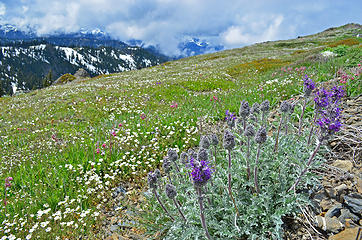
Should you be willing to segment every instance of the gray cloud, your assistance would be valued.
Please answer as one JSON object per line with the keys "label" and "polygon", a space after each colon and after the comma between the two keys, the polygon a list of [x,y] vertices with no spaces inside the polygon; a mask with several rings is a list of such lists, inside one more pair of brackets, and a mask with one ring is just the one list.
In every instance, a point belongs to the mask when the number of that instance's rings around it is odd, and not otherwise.
{"label": "gray cloud", "polygon": [[248,44],[270,40],[291,38],[299,35],[315,33],[329,27],[354,22],[361,22],[361,15],[358,11],[362,8],[360,1],[309,0],[300,2],[281,0],[273,1],[263,0],[257,1],[235,0],[222,1],[216,0],[90,0],[80,0],[76,1],[66,0],[9,0],[0,2],[0,16],[3,20],[21,27],[31,26],[37,30],[38,34],[43,34],[61,31],[69,32],[78,30],[82,27],[93,28],[98,27],[105,30],[115,37],[125,41],[132,39],[139,39],[149,44],[160,46],[165,54],[177,54],[177,44],[187,37],[198,37],[209,41],[215,44],[223,44],[226,48],[239,47]]}

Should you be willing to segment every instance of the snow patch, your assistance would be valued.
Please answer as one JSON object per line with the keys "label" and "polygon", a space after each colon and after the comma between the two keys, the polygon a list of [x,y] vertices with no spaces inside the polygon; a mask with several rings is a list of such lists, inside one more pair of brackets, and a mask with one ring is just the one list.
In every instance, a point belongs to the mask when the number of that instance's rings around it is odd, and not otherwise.
{"label": "snow patch", "polygon": [[148,59],[143,59],[142,61],[145,65],[147,67],[151,66],[152,64],[150,60]]}
{"label": "snow patch", "polygon": [[12,90],[13,90],[13,94],[16,94],[17,90],[17,83],[15,82],[11,82]]}
{"label": "snow patch", "polygon": [[29,48],[32,49],[39,50],[43,50],[47,47],[46,46],[45,44],[39,44],[41,45],[30,46]]}
{"label": "snow patch", "polygon": [[134,60],[131,55],[124,55],[120,54],[119,57],[120,59],[124,61],[129,63],[131,69],[132,68],[136,68],[136,65]]}

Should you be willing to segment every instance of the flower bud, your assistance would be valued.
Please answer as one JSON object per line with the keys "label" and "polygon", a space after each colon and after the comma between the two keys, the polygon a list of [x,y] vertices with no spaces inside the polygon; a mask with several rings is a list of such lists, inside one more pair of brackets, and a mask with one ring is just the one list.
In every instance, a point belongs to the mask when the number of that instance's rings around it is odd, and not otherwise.
{"label": "flower bud", "polygon": [[174,162],[178,159],[178,155],[175,149],[169,149],[168,152],[168,159],[173,162]]}
{"label": "flower bud", "polygon": [[251,125],[248,124],[246,127],[245,132],[244,131],[245,136],[250,137],[251,137],[255,136],[256,130],[255,132],[255,128]]}
{"label": "flower bud", "polygon": [[158,180],[159,179],[161,178],[161,173],[159,169],[156,169],[154,172],[154,173]]}
{"label": "flower bud", "polygon": [[210,145],[210,141],[208,136],[204,135],[201,137],[200,143],[200,147],[205,149],[209,149]]}
{"label": "flower bud", "polygon": [[206,149],[202,148],[200,148],[197,155],[197,159],[199,162],[203,161],[207,162],[208,160],[208,151]]}
{"label": "flower bud", "polygon": [[168,198],[173,199],[177,196],[177,194],[175,186],[171,184],[166,184],[165,188],[165,192]]}
{"label": "flower bud", "polygon": [[223,142],[223,146],[225,149],[232,150],[235,146],[235,142],[234,135],[230,132],[227,130],[226,129],[224,136]]}
{"label": "flower bud", "polygon": [[170,162],[167,158],[164,158],[163,163],[163,168],[165,172],[166,173],[168,174],[171,170],[172,168],[171,160]]}
{"label": "flower bud", "polygon": [[180,156],[181,162],[185,165],[189,163],[189,157],[187,153],[186,152],[182,152]]}
{"label": "flower bud", "polygon": [[194,150],[190,149],[189,148],[188,153],[189,157],[192,158],[196,159],[197,157],[197,155]]}
{"label": "flower bud", "polygon": [[255,141],[259,144],[262,144],[266,142],[267,136],[266,129],[263,127],[261,127],[256,133],[255,137]]}
{"label": "flower bud", "polygon": [[239,113],[240,117],[245,118],[250,114],[250,110],[249,103],[247,101],[243,101],[242,100],[241,105],[239,109]]}
{"label": "flower bud", "polygon": [[148,184],[150,188],[157,189],[158,186],[157,181],[157,176],[151,172],[149,172],[148,175],[147,180],[148,178]]}
{"label": "flower bud", "polygon": [[258,121],[256,120],[258,120],[256,115],[254,114],[250,114],[249,118],[250,118],[251,121],[256,122]]}
{"label": "flower bud", "polygon": [[283,101],[280,106],[280,111],[283,113],[287,113],[289,110],[290,105],[289,104],[287,101]]}
{"label": "flower bud", "polygon": [[218,145],[219,141],[217,135],[216,134],[212,134],[211,137],[211,145],[215,145],[214,146]]}

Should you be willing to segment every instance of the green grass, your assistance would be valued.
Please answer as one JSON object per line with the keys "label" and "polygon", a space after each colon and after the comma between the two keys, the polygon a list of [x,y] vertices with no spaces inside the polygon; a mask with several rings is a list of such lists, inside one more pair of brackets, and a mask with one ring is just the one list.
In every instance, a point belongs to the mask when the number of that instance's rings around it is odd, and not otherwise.
{"label": "green grass", "polygon": [[[98,215],[101,209],[107,207],[113,187],[117,186],[123,180],[135,182],[142,185],[146,173],[158,166],[169,148],[176,147],[181,151],[193,146],[198,142],[200,134],[198,120],[205,115],[211,122],[223,119],[226,109],[237,113],[241,98],[251,103],[269,99],[273,105],[300,93],[303,74],[307,74],[317,81],[328,81],[340,67],[348,71],[361,61],[361,44],[350,46],[345,55],[331,59],[326,62],[316,62],[308,60],[308,56],[321,51],[321,47],[314,42],[333,42],[346,32],[346,37],[351,38],[350,30],[337,28],[334,35],[324,33],[303,38],[303,45],[297,40],[287,40],[291,44],[284,45],[283,41],[266,43],[168,62],[158,66],[140,70],[100,76],[84,81],[55,86],[13,97],[0,97],[0,149],[2,154],[0,158],[0,180],[10,176],[14,178],[13,185],[6,191],[2,183],[0,189],[3,193],[2,201],[6,193],[7,205],[2,205],[0,219],[4,223],[0,228],[0,235],[15,235],[23,239],[29,234],[34,238],[49,238],[62,237],[77,238],[81,235],[87,235],[91,238],[100,238],[96,234],[101,222]],[[359,85],[355,83],[354,94],[361,93]],[[303,66],[307,68],[302,71],[294,71]],[[210,101],[214,96],[218,98],[218,102]],[[49,208],[49,213],[38,212]],[[292,54],[296,51],[304,51],[299,54]],[[292,69],[285,72],[281,68]],[[360,30],[355,29],[354,35]]]}

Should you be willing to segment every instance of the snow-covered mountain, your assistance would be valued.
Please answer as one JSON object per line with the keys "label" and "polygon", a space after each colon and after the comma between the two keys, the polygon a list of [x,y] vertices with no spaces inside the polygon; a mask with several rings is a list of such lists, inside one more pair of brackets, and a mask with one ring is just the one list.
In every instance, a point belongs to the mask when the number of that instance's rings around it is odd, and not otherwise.
{"label": "snow-covered mountain", "polygon": [[89,72],[91,76],[138,69],[159,64],[164,61],[144,49],[137,47],[128,47],[121,49],[109,47],[91,48],[93,47],[71,47],[59,46],[47,43],[32,42],[28,43],[16,44],[8,46],[0,46],[0,80],[4,90],[11,95],[15,85],[18,90],[29,90],[43,87],[43,81],[46,75],[51,72],[53,80],[66,73],[73,73],[80,68],[82,68]]}
{"label": "snow-covered mountain", "polygon": [[206,41],[198,38],[192,38],[181,42],[178,46],[178,47],[180,51],[181,52],[180,57],[185,57],[215,52],[218,51],[223,50],[224,47],[220,45],[213,45]]}
{"label": "snow-covered mountain", "polygon": [[99,29],[82,29],[78,32],[74,33],[60,33],[39,37],[31,31],[22,31],[11,25],[0,25],[0,93],[13,94],[15,89],[20,90],[28,90],[40,88],[44,86],[44,78],[51,73],[51,77],[53,81],[65,73],[73,73],[80,68],[82,68],[89,72],[91,76],[138,69],[159,64],[168,60],[168,58],[164,56],[142,48],[143,47],[130,46],[125,43],[118,40],[111,39],[109,35]]}

